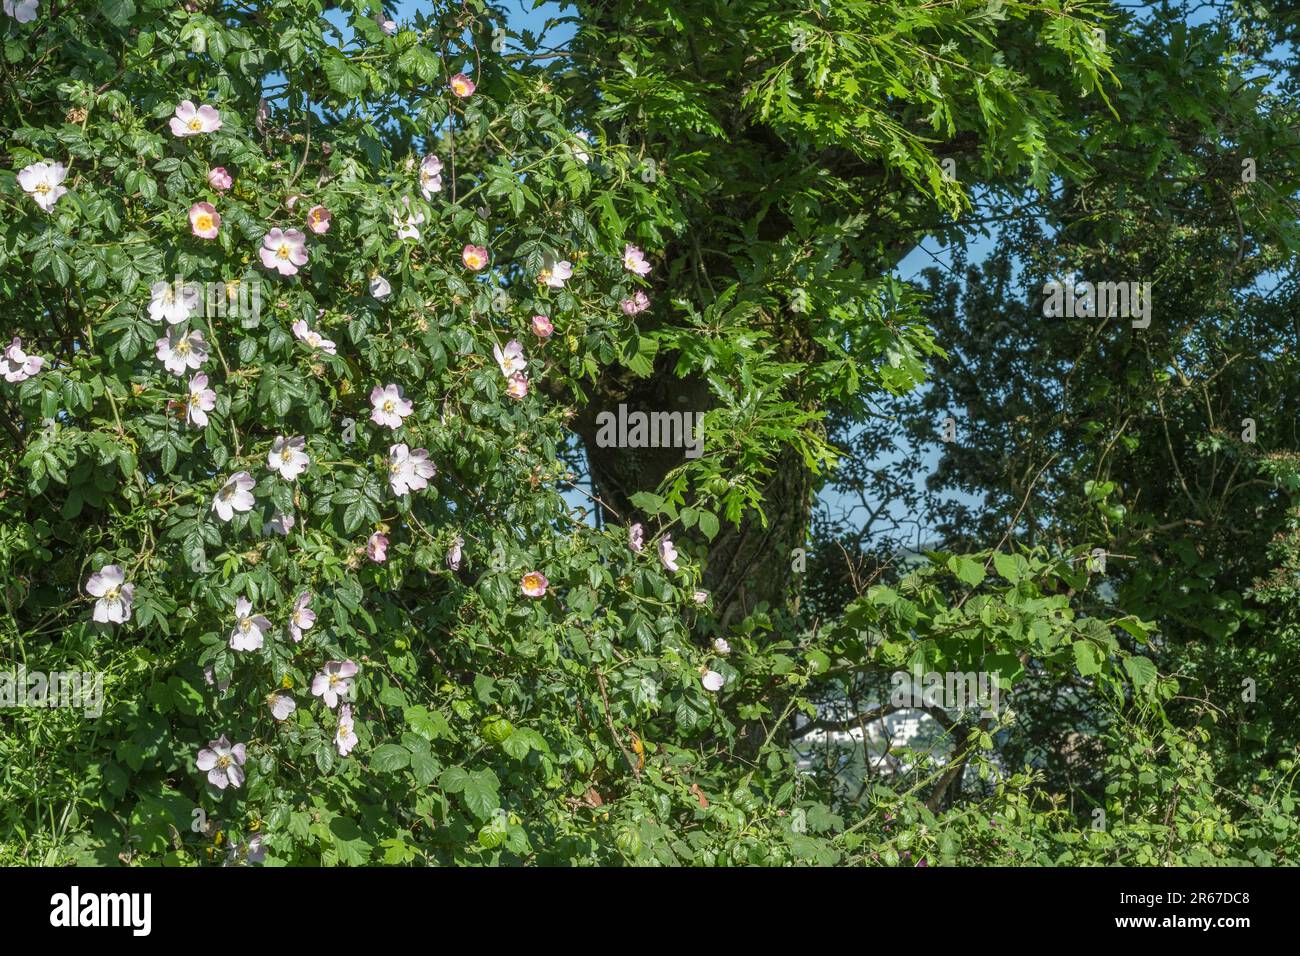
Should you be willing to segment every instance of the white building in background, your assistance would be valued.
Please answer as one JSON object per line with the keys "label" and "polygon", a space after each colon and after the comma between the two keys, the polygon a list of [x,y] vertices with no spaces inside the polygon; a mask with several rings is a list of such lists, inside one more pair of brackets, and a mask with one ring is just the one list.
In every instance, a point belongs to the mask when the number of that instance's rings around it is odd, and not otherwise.
{"label": "white building in background", "polygon": [[909,771],[914,764],[906,761],[900,763],[897,756],[888,759],[887,753],[907,746],[923,732],[937,732],[941,729],[934,719],[920,710],[910,711],[898,711],[872,721],[864,722],[865,734],[862,726],[842,730],[813,730],[799,739],[795,747],[798,767],[802,770],[812,769],[814,753],[827,745],[845,749],[864,748],[864,757],[874,769],[888,771]]}
{"label": "white building in background", "polygon": [[[871,743],[883,746],[887,740],[894,746],[905,746],[920,734],[924,722],[938,726],[931,716],[919,711],[899,711],[866,723],[866,738]],[[800,738],[801,743],[861,744],[864,738],[862,726],[843,731],[838,730],[828,731],[816,729]]]}
{"label": "white building in background", "polygon": [[[940,756],[923,752],[924,745],[907,760],[899,751],[910,746],[920,737],[937,742],[944,734],[941,725],[924,710],[907,708],[847,730],[813,730],[796,740],[794,747],[797,765],[801,771],[811,771],[815,760],[820,761],[825,757],[828,746],[836,749],[848,757],[861,746],[863,760],[875,771],[886,775],[907,773],[921,765],[935,766]],[[997,777],[1001,777],[1004,769],[998,754],[986,754]],[[947,752],[947,744],[939,743],[939,754]],[[805,718],[796,726],[806,726],[808,722]]]}

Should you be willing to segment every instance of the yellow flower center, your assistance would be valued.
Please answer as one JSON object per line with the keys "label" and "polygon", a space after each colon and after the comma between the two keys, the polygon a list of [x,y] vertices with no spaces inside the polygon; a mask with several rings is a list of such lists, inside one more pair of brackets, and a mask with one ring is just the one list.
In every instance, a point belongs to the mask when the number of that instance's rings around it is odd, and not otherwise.
{"label": "yellow flower center", "polygon": [[292,450],[286,446],[282,451],[280,456],[282,461],[287,463],[291,460],[292,454]]}
{"label": "yellow flower center", "polygon": [[116,602],[119,598],[119,587],[110,587],[104,595],[105,600],[110,603]]}
{"label": "yellow flower center", "polygon": [[196,218],[195,222],[198,230],[203,231],[209,231],[213,226],[213,220],[211,215],[207,213],[200,213]]}
{"label": "yellow flower center", "polygon": [[53,190],[52,188],[48,183],[42,182],[35,187],[36,192],[43,195]]}
{"label": "yellow flower center", "polygon": [[229,755],[221,755],[217,761],[217,767],[220,769],[226,769],[232,762],[232,757]]}
{"label": "yellow flower center", "polygon": [[188,339],[183,338],[175,346],[174,351],[179,354],[184,355],[189,353],[191,349]]}
{"label": "yellow flower center", "polygon": [[290,255],[290,247],[286,244],[282,244],[278,249],[276,255],[281,259],[288,259]]}
{"label": "yellow flower center", "polygon": [[198,132],[202,130],[202,120],[197,116],[196,116],[190,120],[187,127],[192,131]]}
{"label": "yellow flower center", "polygon": [[385,400],[382,406],[382,410],[387,413],[393,413],[395,410],[395,404],[393,400],[389,399],[390,400]]}

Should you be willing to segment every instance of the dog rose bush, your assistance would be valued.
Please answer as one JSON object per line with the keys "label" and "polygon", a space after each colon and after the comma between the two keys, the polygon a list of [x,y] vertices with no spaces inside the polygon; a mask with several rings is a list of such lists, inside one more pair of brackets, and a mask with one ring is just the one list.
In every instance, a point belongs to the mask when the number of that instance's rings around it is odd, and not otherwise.
{"label": "dog rose bush", "polygon": [[[563,119],[564,101],[545,72],[513,70],[486,49],[495,22],[481,6],[439,8],[386,35],[365,4],[343,3],[332,21],[302,2],[237,5],[128,2],[41,4],[32,20],[4,24],[6,168],[0,175],[0,262],[6,307],[3,516],[6,608],[32,666],[85,665],[107,673],[104,715],[58,729],[77,758],[66,805],[85,858],[205,860],[258,836],[269,862],[413,862],[510,858],[553,861],[791,852],[776,806],[755,814],[744,837],[690,790],[716,792],[727,758],[692,748],[692,739],[735,734],[710,679],[735,672],[694,635],[696,569],[631,550],[621,529],[599,530],[562,495],[573,475],[565,423],[591,372],[636,347],[636,328],[619,303],[643,293],[657,235],[636,225],[646,192],[625,149],[579,138]],[[640,784],[637,799],[611,806],[630,781]]]}

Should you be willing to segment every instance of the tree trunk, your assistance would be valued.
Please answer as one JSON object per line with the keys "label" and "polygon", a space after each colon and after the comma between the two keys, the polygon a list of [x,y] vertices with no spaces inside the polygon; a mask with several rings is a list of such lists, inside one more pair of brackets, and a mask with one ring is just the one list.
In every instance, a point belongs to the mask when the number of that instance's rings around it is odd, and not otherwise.
{"label": "tree trunk", "polygon": [[[777,635],[787,639],[798,607],[794,575],[795,549],[804,547],[813,498],[812,478],[796,450],[782,451],[763,493],[766,527],[755,513],[746,515],[738,528],[725,522],[712,542],[695,532],[676,531],[674,541],[688,540],[705,551],[703,583],[712,596],[715,619],[723,635],[763,604],[778,623]],[[655,491],[665,476],[684,461],[684,449],[599,447],[597,417],[602,411],[617,413],[619,403],[627,404],[627,411],[669,411],[702,412],[710,406],[707,385],[701,378],[679,378],[674,371],[674,356],[660,355],[650,378],[605,378],[592,400],[571,424],[585,445],[596,495],[620,515],[625,526],[645,518],[630,501],[637,491]],[[740,727],[740,755],[753,760],[771,728],[760,721],[747,721]],[[786,704],[780,694],[769,702],[777,717]],[[775,732],[772,741],[784,746],[787,727]]]}

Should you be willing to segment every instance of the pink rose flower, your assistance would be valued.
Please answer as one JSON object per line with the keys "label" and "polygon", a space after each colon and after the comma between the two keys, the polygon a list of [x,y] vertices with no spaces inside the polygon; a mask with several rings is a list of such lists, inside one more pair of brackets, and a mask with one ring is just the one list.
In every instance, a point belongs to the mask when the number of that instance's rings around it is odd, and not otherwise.
{"label": "pink rose flower", "polygon": [[538,281],[551,288],[558,289],[563,288],[566,281],[572,278],[573,272],[572,262],[566,260],[562,260],[539,272]]}
{"label": "pink rose flower", "polygon": [[38,16],[39,0],[3,0],[3,7],[4,13],[12,17],[20,24],[31,22]]}
{"label": "pink rose flower", "polygon": [[97,622],[120,624],[130,619],[133,599],[133,585],[125,583],[125,574],[116,564],[110,564],[92,574],[86,582],[86,590],[92,596],[97,598],[92,618]]}
{"label": "pink rose flower", "polygon": [[174,116],[170,121],[170,128],[175,137],[188,137],[213,132],[221,128],[222,124],[218,111],[210,105],[206,104],[196,108],[191,100],[184,100],[176,107]]}
{"label": "pink rose flower", "polygon": [[43,211],[50,212],[59,198],[69,191],[62,184],[66,178],[67,168],[61,163],[36,162],[26,167],[19,172],[17,179],[22,189],[29,194]]}
{"label": "pink rose flower", "polygon": [[336,344],[331,340],[323,338],[318,332],[311,329],[305,320],[299,319],[293,323],[291,327],[295,337],[313,349],[318,349],[330,355],[338,354]]}
{"label": "pink rose flower", "polygon": [[210,509],[216,512],[221,521],[226,522],[231,520],[236,512],[248,512],[255,506],[255,498],[253,492],[256,482],[248,472],[241,471],[235,473],[228,478],[214,498]]}
{"label": "pink rose flower", "polygon": [[187,422],[195,427],[203,428],[208,424],[208,412],[215,408],[216,396],[215,390],[208,388],[208,376],[202,373],[190,377],[186,407]]}
{"label": "pink rose flower", "polygon": [[375,386],[370,396],[372,407],[371,421],[395,430],[402,426],[404,418],[413,413],[413,403],[405,398],[400,387],[395,384],[389,384],[383,387]]}
{"label": "pink rose flower", "polygon": [[426,201],[431,199],[433,194],[442,190],[441,172],[443,167],[439,158],[435,155],[424,156],[419,169],[419,178],[421,194]]}
{"label": "pink rose flower", "polygon": [[308,261],[305,235],[296,228],[284,231],[276,227],[269,230],[263,240],[263,245],[260,251],[261,261],[266,268],[275,270],[285,276],[295,275]]}
{"label": "pink rose flower", "polygon": [[504,377],[509,378],[513,373],[525,371],[527,364],[522,345],[517,339],[511,339],[503,349],[500,345],[494,345],[493,350],[494,356]]}
{"label": "pink rose flower", "polygon": [[462,259],[465,266],[474,271],[478,271],[484,268],[488,262],[488,251],[486,247],[467,244],[462,251]]}
{"label": "pink rose flower", "polygon": [[330,710],[338,706],[340,698],[345,697],[351,687],[352,680],[358,673],[358,664],[348,660],[343,662],[334,661],[328,662],[323,670],[314,676],[311,687],[311,694],[320,697]]}
{"label": "pink rose flower", "polygon": [[12,383],[22,382],[38,373],[44,365],[44,358],[37,356],[30,356],[23,350],[20,337],[15,336],[0,358],[0,371],[5,381]]}
{"label": "pink rose flower", "polygon": [[456,96],[463,99],[467,98],[475,92],[476,88],[476,84],[464,73],[458,73],[449,80],[449,87]]}
{"label": "pink rose flower", "polygon": [[635,274],[643,277],[651,271],[651,266],[644,256],[643,251],[633,244],[625,244],[623,259],[624,267]]}
{"label": "pink rose flower", "polygon": [[229,648],[238,651],[253,651],[263,647],[265,634],[271,630],[271,623],[265,616],[253,614],[251,602],[242,597],[237,599],[235,609],[236,623],[229,637]]}
{"label": "pink rose flower", "polygon": [[298,595],[290,615],[288,629],[292,638],[296,642],[301,642],[304,632],[314,626],[317,618],[316,614],[309,606],[312,600],[312,592],[303,592]]}
{"label": "pink rose flower", "polygon": [[224,167],[215,167],[209,171],[207,179],[210,186],[217,191],[222,192],[229,190],[233,185],[233,179]]}
{"label": "pink rose flower", "polygon": [[193,234],[197,237],[210,240],[217,237],[221,219],[214,206],[207,202],[200,202],[193,205],[189,211],[189,219]]}
{"label": "pink rose flower", "polygon": [[307,227],[315,234],[326,234],[332,226],[332,213],[325,207],[319,204],[312,207],[307,213]]}
{"label": "pink rose flower", "polygon": [[659,555],[661,562],[666,569],[670,571],[675,572],[679,570],[677,562],[678,557],[678,553],[672,543],[670,535],[665,534],[661,539],[658,546]]}
{"label": "pink rose flower", "polygon": [[388,468],[391,488],[396,495],[403,495],[426,488],[430,479],[436,475],[436,465],[428,460],[429,452],[423,448],[411,449],[405,444],[395,444],[390,447]]}
{"label": "pink rose flower", "polygon": [[345,703],[340,709],[340,714],[336,730],[335,741],[336,749],[340,756],[347,756],[359,741],[355,733],[351,706]]}
{"label": "pink rose flower", "polygon": [[620,307],[625,314],[630,316],[638,314],[648,308],[650,304],[649,300],[644,292],[638,291],[631,297],[620,301]]}
{"label": "pink rose flower", "polygon": [[296,709],[296,702],[292,696],[286,693],[273,693],[267,698],[273,717],[278,721],[285,721]]}
{"label": "pink rose flower", "polygon": [[547,316],[541,315],[534,315],[531,320],[533,333],[542,339],[547,339],[553,334],[554,328],[552,322]]}
{"label": "pink rose flower", "polygon": [[224,734],[216,740],[209,742],[208,747],[200,750],[197,756],[197,769],[207,773],[208,782],[219,789],[223,790],[230,786],[237,788],[243,785],[245,777],[242,767],[246,760],[246,745],[242,743],[231,744]]}
{"label": "pink rose flower", "polygon": [[534,598],[545,596],[549,583],[544,574],[538,571],[532,571],[523,575],[521,582],[521,588],[524,595]]}

